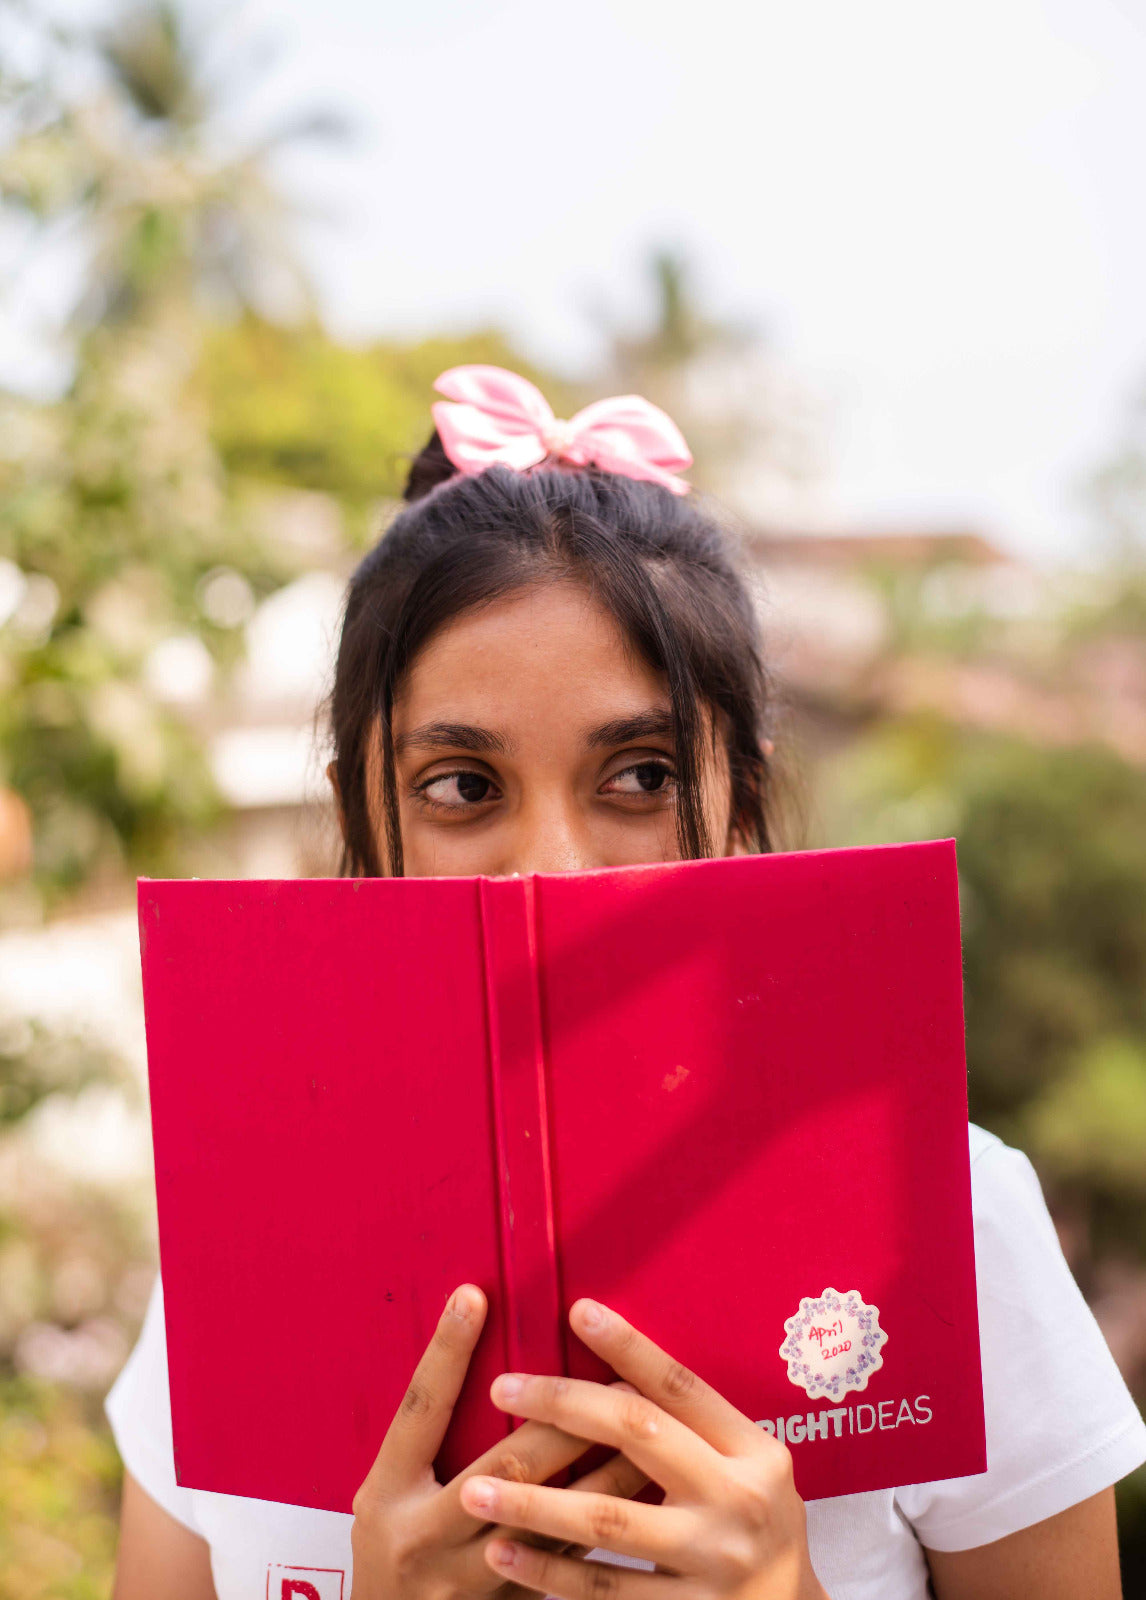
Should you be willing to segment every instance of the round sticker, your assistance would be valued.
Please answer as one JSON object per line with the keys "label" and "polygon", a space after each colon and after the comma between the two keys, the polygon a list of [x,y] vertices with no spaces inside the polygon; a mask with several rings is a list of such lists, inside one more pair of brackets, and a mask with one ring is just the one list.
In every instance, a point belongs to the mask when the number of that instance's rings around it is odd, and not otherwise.
{"label": "round sticker", "polygon": [[836,1399],[848,1391],[864,1391],[870,1377],[883,1365],[882,1350],[888,1335],[880,1328],[878,1308],[864,1302],[857,1291],[839,1292],[827,1287],[819,1297],[803,1299],[797,1312],[785,1321],[786,1337],[778,1352],[787,1363],[789,1381],[805,1390],[811,1399],[826,1396]]}

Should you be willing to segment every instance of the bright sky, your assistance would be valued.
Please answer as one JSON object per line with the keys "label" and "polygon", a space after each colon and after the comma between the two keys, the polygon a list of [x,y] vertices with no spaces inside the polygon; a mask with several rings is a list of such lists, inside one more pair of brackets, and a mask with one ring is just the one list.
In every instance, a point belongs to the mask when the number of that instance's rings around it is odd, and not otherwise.
{"label": "bright sky", "polygon": [[[833,399],[830,496],[843,524],[970,525],[1037,559],[1085,556],[1088,534],[1074,497],[1080,481],[1115,445],[1130,398],[1146,383],[1146,217],[1140,185],[1146,138],[1146,0],[966,0],[943,6],[912,0],[592,0],[548,6],[533,0],[254,0],[245,29],[283,41],[260,102],[339,104],[369,130],[354,151],[296,168],[297,182],[323,190],[344,221],[310,231],[307,244],[333,325],[344,334],[417,333],[498,320],[543,359],[585,372],[601,350],[594,305],[633,319],[646,309],[643,261],[658,241],[685,247],[713,312],[759,323],[785,361]],[[220,0],[193,0],[193,8],[215,14]]]}

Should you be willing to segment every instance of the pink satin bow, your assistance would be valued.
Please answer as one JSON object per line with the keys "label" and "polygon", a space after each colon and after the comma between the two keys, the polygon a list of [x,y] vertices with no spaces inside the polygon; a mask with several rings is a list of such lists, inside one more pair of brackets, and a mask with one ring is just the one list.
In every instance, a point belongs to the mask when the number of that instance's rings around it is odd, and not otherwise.
{"label": "pink satin bow", "polygon": [[680,496],[691,486],[673,473],[691,466],[693,459],[678,428],[663,411],[637,395],[620,396],[593,402],[566,421],[559,420],[537,388],[524,377],[492,365],[462,365],[441,373],[433,387],[449,399],[433,403],[431,410],[446,456],[464,474],[475,474],[496,463],[522,472],[552,456],[579,465],[593,464],[605,470],[638,479],[656,481]]}

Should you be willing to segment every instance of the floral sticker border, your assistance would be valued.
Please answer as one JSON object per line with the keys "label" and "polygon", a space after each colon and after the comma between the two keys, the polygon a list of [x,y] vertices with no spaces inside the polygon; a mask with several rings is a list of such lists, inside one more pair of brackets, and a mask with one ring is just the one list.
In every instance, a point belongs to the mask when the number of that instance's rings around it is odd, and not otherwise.
{"label": "floral sticker border", "polygon": [[[786,1337],[779,1349],[780,1356],[787,1363],[789,1380],[793,1385],[804,1388],[811,1399],[825,1396],[837,1399],[848,1391],[863,1392],[871,1376],[883,1365],[882,1349],[888,1337],[879,1324],[879,1307],[866,1304],[856,1290],[841,1293],[829,1287],[818,1297],[804,1297],[796,1314],[785,1321]],[[830,1378],[808,1361],[804,1340],[807,1328],[828,1314],[842,1311],[853,1319],[861,1332],[861,1347],[856,1360],[843,1373],[835,1372]]]}

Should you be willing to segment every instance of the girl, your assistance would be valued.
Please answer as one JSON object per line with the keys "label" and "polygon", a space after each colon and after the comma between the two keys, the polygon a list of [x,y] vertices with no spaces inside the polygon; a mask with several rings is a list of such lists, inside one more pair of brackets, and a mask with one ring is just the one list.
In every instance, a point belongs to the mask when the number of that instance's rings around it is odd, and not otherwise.
{"label": "girl", "polygon": [[[476,1285],[457,1287],[348,1516],[188,1489],[174,1482],[161,1282],[157,1279],[140,1339],[106,1403],[126,1468],[116,1600],[289,1600],[471,1600],[539,1595],[626,1600],[925,1600],[1116,1599],[1120,1592],[1111,1484],[1146,1458],[1146,1430],[1067,1268],[1027,1159],[973,1126],[970,1145],[989,1468],[983,1475],[802,1504],[787,1450],[610,1308],[583,1299],[569,1308],[570,1328],[622,1378],[612,1386],[510,1373],[493,1384],[494,1403],[526,1422],[449,1484],[438,1485],[431,1468],[487,1309]],[[443,374],[434,437],[411,468],[406,508],[352,577],[331,704],[336,756],[330,767],[349,875],[561,872],[772,848],[775,823],[767,692],[748,593],[718,529],[676,476],[691,460],[670,419],[641,400],[603,401],[561,425],[532,385],[499,369],[477,367]],[[585,1451],[587,1440],[612,1449],[604,1463],[566,1489],[544,1485]],[[632,1498],[649,1479],[666,1491],[661,1505]]]}

